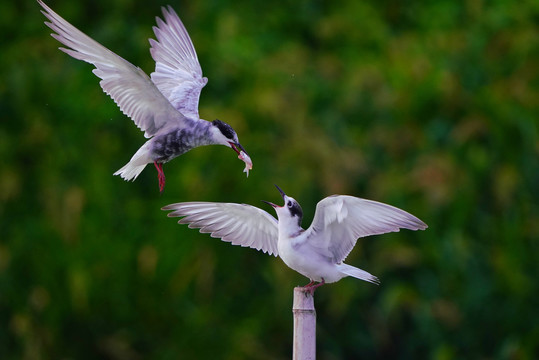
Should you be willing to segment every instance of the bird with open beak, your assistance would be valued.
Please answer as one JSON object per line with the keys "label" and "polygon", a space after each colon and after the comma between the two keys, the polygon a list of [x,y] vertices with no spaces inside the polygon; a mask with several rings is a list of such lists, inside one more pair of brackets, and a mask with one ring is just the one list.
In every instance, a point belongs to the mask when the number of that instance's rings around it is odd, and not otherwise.
{"label": "bird with open beak", "polygon": [[343,262],[354,247],[358,238],[391,232],[396,232],[401,229],[420,230],[426,229],[427,225],[419,219],[405,211],[389,205],[378,202],[345,195],[335,195],[327,197],[318,203],[312,224],[306,230],[301,227],[303,212],[298,202],[277,187],[285,204],[281,206],[264,201],[274,208],[277,214],[277,220],[265,211],[251,205],[231,203],[190,202],[171,204],[161,209],[170,210],[169,217],[183,217],[177,223],[188,224],[190,228],[199,228],[201,233],[210,233],[212,237],[220,238],[235,245],[250,247],[280,257],[287,266],[307,277],[311,281],[304,287],[312,293],[321,285],[335,282],[346,276],[350,276],[373,283],[379,283],[378,278],[365,271],[347,264]]}

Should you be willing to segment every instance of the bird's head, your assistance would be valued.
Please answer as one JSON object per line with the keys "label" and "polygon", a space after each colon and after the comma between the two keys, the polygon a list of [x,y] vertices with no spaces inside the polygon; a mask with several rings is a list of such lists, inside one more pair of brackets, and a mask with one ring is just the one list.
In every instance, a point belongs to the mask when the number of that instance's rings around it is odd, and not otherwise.
{"label": "bird's head", "polygon": [[279,223],[290,224],[293,226],[301,227],[303,212],[301,207],[299,203],[293,198],[288,196],[276,185],[275,186],[279,191],[284,201],[284,206],[279,206],[273,203],[266,201],[262,201],[268,204],[274,208],[277,214],[279,221]]}
{"label": "bird's head", "polygon": [[252,169],[252,163],[250,158],[243,147],[240,143],[237,135],[233,128],[229,124],[217,119],[212,122],[212,134],[214,139],[216,143],[221,144],[233,149],[238,155],[238,158],[245,162],[246,166],[245,171],[248,175],[248,170]]}
{"label": "bird's head", "polygon": [[232,127],[228,124],[220,120],[215,120],[211,122],[213,126],[212,130],[215,141],[220,144],[224,145],[233,149],[239,155],[241,151],[245,151],[241,144],[239,142],[238,137],[236,133]]}

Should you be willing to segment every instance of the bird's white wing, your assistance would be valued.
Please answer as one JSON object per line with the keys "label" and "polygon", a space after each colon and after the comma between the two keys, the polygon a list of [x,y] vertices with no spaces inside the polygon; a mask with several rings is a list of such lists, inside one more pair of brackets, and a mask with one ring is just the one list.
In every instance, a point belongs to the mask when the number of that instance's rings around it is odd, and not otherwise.
{"label": "bird's white wing", "polygon": [[166,216],[173,217],[184,217],[177,222],[183,224],[189,224],[189,228],[199,228],[201,233],[210,233],[212,237],[219,238],[234,245],[239,245],[256,249],[267,253],[271,255],[278,256],[278,250],[277,246],[278,238],[278,223],[276,219],[266,212],[256,207],[244,204],[226,203],[196,202],[187,202],[168,205],[162,208],[162,210],[174,210]]}
{"label": "bird's white wing", "polygon": [[50,35],[70,49],[59,48],[74,58],[93,64],[96,68],[92,72],[101,79],[100,84],[102,88],[116,103],[125,115],[129,116],[141,130],[145,132],[145,137],[149,138],[171,122],[182,123],[183,117],[171,104],[142,70],[106,48],[83,33],[61,17],[40,0],[38,1],[45,11],[41,12],[51,21],[44,23],[57,33]]}
{"label": "bird's white wing", "polygon": [[354,247],[358,238],[367,236],[392,232],[398,232],[400,228],[415,230],[425,230],[428,226],[416,217],[398,208],[378,202],[345,195],[334,195],[321,200],[317,205],[313,221],[307,232],[308,242],[323,251],[328,251],[337,263],[343,261]]}
{"label": "bird's white wing", "polygon": [[161,92],[172,104],[176,109],[186,116],[195,120],[199,120],[198,106],[200,94],[208,79],[202,76],[202,71],[192,42],[183,24],[174,10],[169,5],[168,10],[163,7],[164,23],[160,18],[156,18],[157,26],[153,28],[157,40],[150,39],[151,47],[150,51],[153,58],[156,62],[155,72],[151,73],[151,78]]}

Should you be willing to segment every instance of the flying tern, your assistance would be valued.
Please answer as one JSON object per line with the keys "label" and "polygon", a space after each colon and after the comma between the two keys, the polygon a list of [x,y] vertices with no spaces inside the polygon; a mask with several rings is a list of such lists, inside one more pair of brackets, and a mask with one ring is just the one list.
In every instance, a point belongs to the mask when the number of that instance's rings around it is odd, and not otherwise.
{"label": "flying tern", "polygon": [[95,68],[92,72],[101,79],[100,84],[102,88],[116,103],[124,114],[131,118],[149,140],[137,151],[126,165],[113,174],[128,180],[135,180],[147,164],[153,162],[158,172],[159,188],[162,193],[165,183],[165,176],[161,165],[198,146],[218,144],[232,148],[245,163],[244,172],[248,174],[252,166],[252,161],[239,141],[236,133],[231,126],[221,120],[207,121],[199,118],[198,104],[201,91],[208,80],[204,77],[192,42],[184,26],[172,7],[162,8],[164,21],[156,16],[157,26],[153,28],[157,40],[150,39],[150,52],[157,66],[149,78],[145,72],[109,50],[83,33],[61,17],[40,0],[37,1],[43,8],[42,12],[50,22],[44,23],[56,33],[50,34],[67,48],[59,49],[77,59],[93,64]]}
{"label": "flying tern", "polygon": [[168,217],[183,217],[177,223],[188,224],[189,228],[199,228],[201,233],[210,233],[211,236],[233,244],[256,249],[281,258],[287,266],[310,279],[305,288],[312,293],[318,287],[326,283],[333,283],[348,275],[378,285],[378,278],[365,271],[344,263],[344,260],[354,247],[358,238],[391,232],[398,232],[401,228],[413,230],[423,230],[427,228],[426,224],[416,217],[398,208],[378,202],[345,195],[335,195],[327,197],[318,203],[312,224],[306,231],[301,226],[303,212],[299,203],[276,186],[284,201],[284,205],[280,206],[264,201],[275,209],[278,220],[262,209],[249,205],[232,203],[193,202],[178,203],[165,206],[162,210],[171,210]]}

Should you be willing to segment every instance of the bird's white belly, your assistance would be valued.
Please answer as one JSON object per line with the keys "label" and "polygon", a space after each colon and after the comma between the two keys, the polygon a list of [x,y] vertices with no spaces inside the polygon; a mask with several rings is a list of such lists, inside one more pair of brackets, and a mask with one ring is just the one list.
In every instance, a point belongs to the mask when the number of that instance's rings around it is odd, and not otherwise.
{"label": "bird's white belly", "polygon": [[328,259],[318,254],[306,244],[304,244],[294,247],[289,240],[282,241],[279,238],[278,247],[279,255],[287,266],[312,280],[320,282],[323,278],[326,283],[330,283],[340,280],[343,276]]}

